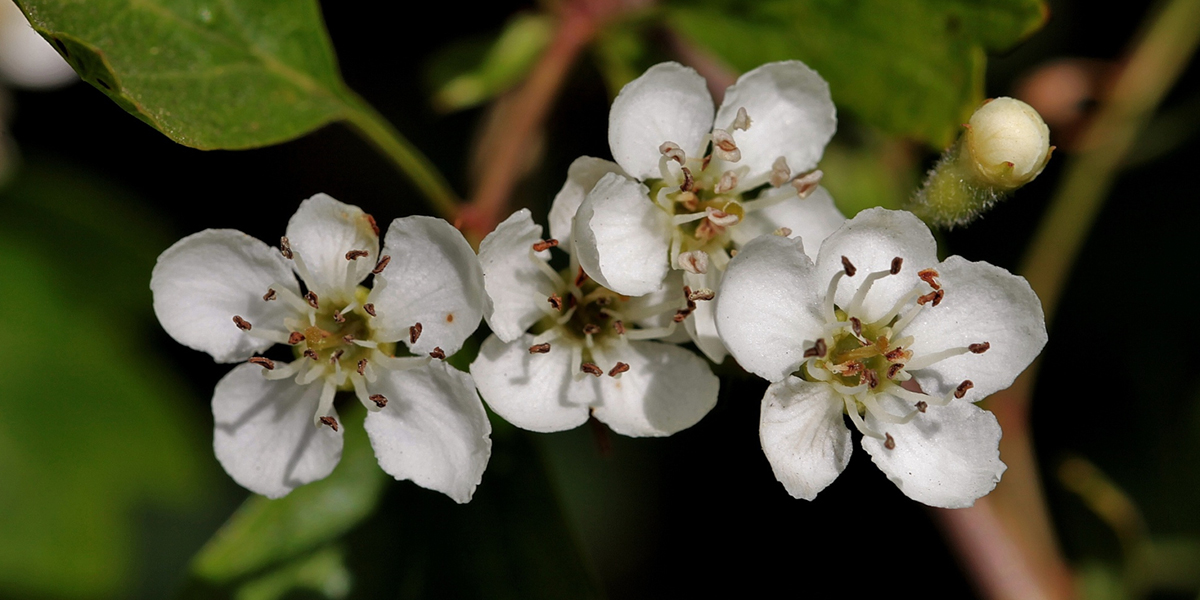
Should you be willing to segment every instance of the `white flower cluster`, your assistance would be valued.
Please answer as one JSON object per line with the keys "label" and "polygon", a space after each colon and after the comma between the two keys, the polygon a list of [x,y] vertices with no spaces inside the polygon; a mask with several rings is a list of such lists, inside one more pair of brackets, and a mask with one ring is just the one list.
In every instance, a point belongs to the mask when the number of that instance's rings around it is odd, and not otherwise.
{"label": "white flower cluster", "polygon": [[[872,208],[847,221],[837,210],[814,169],[837,123],[827,84],[809,68],[795,61],[767,64],[739,78],[716,111],[699,74],[674,63],[658,65],[624,88],[611,109],[609,142],[616,163],[584,156],[574,162],[550,212],[550,238],[525,209],[513,214],[483,240],[477,257],[457,231],[442,220],[412,216],[392,222],[382,252],[375,221],[358,209],[319,194],[301,204],[277,250],[233,230],[208,230],[183,239],[161,256],[151,282],[159,321],[174,338],[223,362],[243,362],[218,384],[213,400],[216,454],[231,476],[250,489],[274,497],[329,474],[340,456],[341,430],[333,404],[337,390],[352,391],[369,411],[365,426],[383,470],[466,502],[480,481],[490,453],[490,427],[479,396],[504,420],[541,433],[574,428],[592,417],[629,436],[667,436],[698,423],[716,403],[719,383],[702,357],[678,344],[692,340],[709,359],[721,361],[729,351],[744,368],[773,382],[762,401],[760,440],[776,475],[792,495],[810,500],[846,467],[851,453],[849,419],[875,463],[909,496],[933,506],[966,507],[993,488],[1005,466],[999,461],[997,419],[973,403],[1009,385],[1040,351],[1047,338],[1039,301],[1024,280],[996,267],[952,257],[939,263],[930,230],[909,213]],[[483,318],[492,330],[466,375],[437,360],[457,351]],[[276,344],[291,346],[291,362],[256,355]],[[563,252],[561,271],[551,266],[552,252]]]}

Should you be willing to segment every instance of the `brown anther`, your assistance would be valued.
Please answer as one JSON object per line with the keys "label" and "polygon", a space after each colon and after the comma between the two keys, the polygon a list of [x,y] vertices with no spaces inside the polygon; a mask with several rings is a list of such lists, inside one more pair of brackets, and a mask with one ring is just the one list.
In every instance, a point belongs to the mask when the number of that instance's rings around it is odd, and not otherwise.
{"label": "brown anther", "polygon": [[823,177],[823,172],[820,170],[815,170],[811,172],[797,177],[791,181],[791,184],[796,191],[797,195],[800,199],[804,199],[810,196],[818,187]]}
{"label": "brown anther", "polygon": [[888,370],[886,375],[888,379],[892,379],[904,368],[904,364],[897,363],[889,366]]}
{"label": "brown anther", "polygon": [[340,310],[335,310],[333,317],[334,321],[338,323],[344,323],[346,319],[342,314]]}
{"label": "brown anther", "polygon": [[889,362],[896,363],[905,361],[912,357],[912,352],[901,347],[898,347],[885,353],[884,358]]}
{"label": "brown anther", "polygon": [[304,299],[306,300],[309,305],[315,309],[319,309],[319,300],[318,296],[314,291],[310,290],[304,295]]}
{"label": "brown anther", "polygon": [[829,369],[839,375],[848,377],[861,374],[864,370],[864,366],[861,362],[855,361],[851,361],[831,366]]}
{"label": "brown anther", "polygon": [[547,298],[547,300],[556,311],[561,311],[563,307],[563,302],[561,297],[556,293]]}
{"label": "brown anther", "polygon": [[378,275],[387,267],[390,262],[391,258],[388,254],[381,256],[376,265],[372,270],[372,274]]}
{"label": "brown anther", "polygon": [[410,335],[409,340],[410,344],[415,344],[419,338],[423,330],[422,324],[418,322],[411,326],[409,330]]}
{"label": "brown anther", "polygon": [[806,349],[803,354],[803,358],[817,357],[819,358],[824,356],[827,349],[824,339],[818,339],[813,347]]}
{"label": "brown anther", "polygon": [[626,363],[622,362],[617,362],[616,364],[608,373],[609,377],[614,377],[619,374],[624,373],[630,370],[630,366]]}
{"label": "brown anther", "polygon": [[357,364],[357,372],[360,376],[364,375],[365,369],[368,363],[367,359],[361,359]]}
{"label": "brown anther", "polygon": [[616,330],[619,335],[625,335],[626,330],[621,320],[616,320],[613,324],[614,329]]}
{"label": "brown anther", "polygon": [[935,307],[939,305],[945,295],[945,291],[941,289],[935,289],[935,290],[918,298],[917,300],[918,304],[923,305],[930,303]]}
{"label": "brown anther", "polygon": [[370,316],[375,317],[376,315],[375,308],[373,303],[368,303],[363,305],[364,311],[368,313]]}
{"label": "brown anther", "polygon": [[373,402],[378,408],[383,408],[387,405],[388,401],[386,397],[381,394],[374,394],[369,396],[369,400]]}
{"label": "brown anther", "polygon": [[559,245],[559,241],[556,239],[550,238],[552,239],[543,240],[532,244],[532,249],[536,252],[542,252]]}
{"label": "brown anther", "polygon": [[739,162],[741,158],[741,153],[734,139],[727,131],[720,129],[715,129],[712,131],[713,137],[713,153],[723,160],[731,162]]}
{"label": "brown anther", "polygon": [[574,281],[575,287],[580,287],[588,278],[588,277],[584,270],[580,268]]}
{"label": "brown anther", "polygon": [[676,200],[687,212],[694,212],[698,209],[699,203],[699,199],[696,194],[691,191],[685,190],[680,193],[676,198]]}
{"label": "brown anther", "polygon": [[289,334],[288,343],[290,345],[295,345],[305,340],[305,335],[298,331],[294,331]]}
{"label": "brown anther", "polygon": [[331,355],[330,360],[331,364],[337,363],[344,354],[345,350],[343,349],[338,349]]}
{"label": "brown anther", "polygon": [[338,431],[339,426],[337,421],[335,418],[328,416],[324,416],[319,418],[320,423],[330,427],[334,432]]}
{"label": "brown anther", "polygon": [[349,334],[342,336],[343,343],[348,344],[353,344],[355,339],[353,335]]}
{"label": "brown anther", "polygon": [[248,331],[252,329],[252,324],[241,317],[242,316],[235,315],[232,319],[236,326],[240,329],[244,331]]}
{"label": "brown anther", "polygon": [[954,397],[957,399],[963,398],[968,391],[974,387],[973,382],[969,380],[965,380],[957,386],[954,393]]}
{"label": "brown anther", "polygon": [[869,389],[875,389],[880,384],[877,376],[873,370],[864,368],[860,375],[860,382],[867,384]]}
{"label": "brown anther", "polygon": [[849,320],[853,332],[855,336],[861,336],[862,332],[862,322],[856,317],[850,317]]}
{"label": "brown anther", "polygon": [[265,357],[256,356],[249,358],[247,362],[258,365],[268,370],[273,370],[275,367],[275,362]]}
{"label": "brown anther", "polygon": [[715,293],[711,290],[703,287],[702,289],[696,290],[688,294],[688,300],[693,301],[712,301],[715,297]]}
{"label": "brown anther", "polygon": [[439,347],[435,347],[433,351],[429,352],[429,354],[432,358],[440,360],[445,359],[446,355],[444,351]]}
{"label": "brown anther", "polygon": [[603,375],[603,370],[598,366],[592,363],[586,362],[582,363],[580,367],[582,372],[590,374],[594,376],[599,377]]}
{"label": "brown anther", "polygon": [[357,260],[359,258],[368,256],[369,252],[362,250],[349,250],[345,255],[346,260],[351,261]]}
{"label": "brown anther", "polygon": [[680,323],[684,321],[693,311],[695,307],[688,307],[688,308],[677,310],[672,320],[676,323]]}
{"label": "brown anther", "polygon": [[536,344],[529,347],[529,354],[544,354],[549,352],[551,348],[551,343],[543,343],[541,344]]}
{"label": "brown anther", "polygon": [[380,229],[375,219],[372,215],[368,214],[363,214],[376,237],[380,236]]}
{"label": "brown anther", "polygon": [[791,172],[785,157],[781,156],[775,159],[772,166],[772,171],[770,177],[770,182],[772,186],[777,188],[788,182],[791,177]]}
{"label": "brown anther", "polygon": [[710,219],[703,219],[698,225],[693,233],[693,237],[698,240],[703,241],[708,241],[720,235],[725,231],[725,227],[716,224]]}
{"label": "brown anther", "polygon": [[885,433],[885,437],[884,446],[886,449],[891,450],[895,448],[896,444],[894,439],[889,433]]}
{"label": "brown anther", "polygon": [[990,342],[984,342],[982,343],[971,344],[967,347],[969,351],[976,354],[981,354],[987,351],[990,347]]}
{"label": "brown anther", "polygon": [[608,296],[602,296],[595,299],[592,303],[593,305],[602,307],[607,306],[612,303],[613,299]]}
{"label": "brown anther", "polygon": [[890,274],[894,275],[898,274],[901,270],[902,265],[903,261],[902,257],[894,257],[891,262],[890,269]]}
{"label": "brown anther", "polygon": [[919,401],[915,406],[919,412],[924,413],[927,411],[928,406],[927,402],[923,401]]}
{"label": "brown anther", "polygon": [[262,298],[265,301],[270,301],[275,299],[277,295],[276,291],[272,288],[269,288]]}
{"label": "brown anther", "polygon": [[311,349],[305,349],[302,354],[306,357],[312,360],[318,360],[318,356],[317,352]]}
{"label": "brown anther", "polygon": [[695,189],[694,178],[689,168],[683,166],[681,170],[684,176],[684,180],[679,189],[684,192],[690,192]]}
{"label": "brown anther", "polygon": [[280,251],[283,256],[287,259],[292,259],[294,255],[292,249],[291,251],[290,243],[287,237],[283,236],[280,241]]}
{"label": "brown anther", "polygon": [[582,328],[582,332],[586,335],[593,335],[597,334],[601,331],[600,327],[594,324],[589,323]]}
{"label": "brown anther", "polygon": [[929,285],[935,290],[941,289],[940,282],[936,279],[939,277],[939,273],[933,269],[925,269],[918,272],[918,277]]}
{"label": "brown anther", "polygon": [[843,266],[843,269],[846,275],[852,277],[856,274],[857,270],[856,268],[845,255],[841,257],[841,262]]}

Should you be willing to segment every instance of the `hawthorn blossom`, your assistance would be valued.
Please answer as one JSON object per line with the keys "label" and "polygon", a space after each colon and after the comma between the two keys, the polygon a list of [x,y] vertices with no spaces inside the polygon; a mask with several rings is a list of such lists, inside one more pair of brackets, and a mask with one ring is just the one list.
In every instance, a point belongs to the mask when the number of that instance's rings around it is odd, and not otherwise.
{"label": "hawthorn blossom", "polygon": [[631,436],[666,436],[696,424],[716,403],[719,383],[702,358],[678,346],[659,340],[671,336],[677,322],[706,297],[706,292],[686,290],[677,276],[653,293],[640,297],[622,296],[588,278],[573,258],[567,271],[559,274],[548,263],[551,247],[563,247],[557,239],[542,240],[542,227],[533,222],[527,209],[511,215],[481,242],[480,254],[488,300],[484,316],[494,333],[484,343],[470,370],[484,399],[495,412],[518,427],[541,432],[561,431],[579,426],[592,415],[618,433]]}
{"label": "hawthorn blossom", "polygon": [[760,427],[761,444],[777,478],[794,497],[812,499],[836,478],[849,461],[852,440],[843,415],[862,433],[862,445],[878,467],[909,497],[929,505],[950,508],[965,507],[992,490],[1005,468],[997,452],[1001,432],[995,417],[973,403],[1009,386],[1040,352],[1047,339],[1041,304],[1025,279],[984,262],[971,262],[954,255],[939,264],[936,243],[927,227],[909,212],[869,209],[859,214],[822,242],[815,262],[804,253],[801,241],[766,235],[747,244],[729,265],[715,312],[722,339],[741,366],[773,382],[763,398]]}
{"label": "hawthorn blossom", "polygon": [[[150,279],[156,314],[167,333],[185,346],[208,353],[219,363],[242,362],[217,384],[213,399],[215,453],[225,470],[242,486],[269,497],[281,497],[296,487],[329,475],[341,456],[343,429],[333,404],[337,390],[351,390],[369,411],[364,425],[381,467],[392,476],[444,493],[460,503],[469,501],[490,456],[490,425],[470,377],[437,360],[455,352],[478,325],[482,315],[482,277],[477,258],[460,233],[441,219],[417,216],[393,220],[381,256],[379,230],[370,214],[321,193],[301,203],[277,249],[234,229],[206,230],[180,240],[160,256]],[[291,362],[257,355],[277,344],[290,346]],[[359,285],[373,273],[373,290]]]}
{"label": "hawthorn blossom", "polygon": [[[798,61],[768,63],[741,76],[726,92],[724,101],[714,114],[713,103],[703,78],[691,69],[675,63],[660,63],[622,89],[610,111],[609,142],[615,163],[584,157],[576,161],[552,214],[552,233],[558,240],[574,215],[573,233],[584,270],[603,285],[621,294],[638,295],[657,290],[671,269],[683,270],[686,285],[719,291],[720,277],[733,252],[754,237],[778,231],[807,239],[824,238],[845,220],[820,184],[821,172],[814,169],[837,125],[828,85],[817,73]],[[710,305],[701,305],[685,325],[699,348],[718,363],[726,356],[717,334]]]}

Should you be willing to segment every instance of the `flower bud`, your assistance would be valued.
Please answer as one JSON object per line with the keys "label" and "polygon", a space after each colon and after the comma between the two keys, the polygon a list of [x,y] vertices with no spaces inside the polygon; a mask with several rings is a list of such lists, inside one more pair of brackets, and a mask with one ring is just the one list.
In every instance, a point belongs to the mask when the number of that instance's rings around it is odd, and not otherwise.
{"label": "flower bud", "polygon": [[965,127],[965,134],[944,153],[936,165],[928,174],[922,187],[909,202],[907,208],[932,225],[950,227],[966,225],[985,212],[1008,194],[1036,178],[1046,165],[1053,150],[1049,143],[1049,130],[1038,113],[1026,103],[1011,98],[1001,97],[987,102],[974,113]]}

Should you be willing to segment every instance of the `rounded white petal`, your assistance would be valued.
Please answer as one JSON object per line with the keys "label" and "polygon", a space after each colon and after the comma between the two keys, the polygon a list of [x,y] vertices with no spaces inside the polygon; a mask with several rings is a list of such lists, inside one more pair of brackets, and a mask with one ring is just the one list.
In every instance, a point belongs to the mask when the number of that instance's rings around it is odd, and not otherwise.
{"label": "rounded white petal", "polygon": [[609,173],[616,173],[620,175],[626,175],[619,165],[611,161],[585,156],[581,156],[572,162],[568,170],[567,178],[563,186],[553,200],[548,217],[551,237],[558,240],[560,248],[569,249],[573,219],[580,205],[586,196],[603,176]]}
{"label": "rounded white petal", "polygon": [[413,216],[394,220],[387,231],[384,253],[391,256],[391,262],[375,279],[375,286],[368,299],[375,305],[376,339],[408,342],[410,327],[417,323],[422,324],[422,333],[415,344],[408,344],[414,353],[425,354],[440,346],[448,356],[459,350],[464,340],[474,332],[482,318],[485,294],[481,267],[478,258],[460,232],[444,220],[425,216]]}
{"label": "rounded white petal", "polygon": [[[215,389],[212,404],[214,419],[214,448],[217,459],[232,478],[245,488],[271,498],[284,496],[295,488],[328,476],[341,458],[343,430],[335,431],[324,425],[313,425],[322,389],[321,381],[308,385],[298,385],[292,379],[266,380],[259,366],[246,363],[236,367],[219,381]],[[337,418],[336,411],[329,415]]]}
{"label": "rounded white petal", "polygon": [[1,0],[0,5],[0,79],[22,87],[34,89],[53,88],[76,80],[77,76],[71,67],[46,40],[35,31],[21,12],[11,0]]}
{"label": "rounded white petal", "polygon": [[[876,431],[889,434],[894,438],[895,448],[888,450],[882,440],[867,436],[862,437],[862,444],[875,463],[906,496],[931,506],[946,508],[961,508],[973,505],[974,501],[990,492],[999,480],[1006,467],[999,457],[1000,427],[994,415],[969,402],[953,401],[945,406],[929,406],[926,411],[905,425],[885,423],[866,413],[866,424]],[[911,411],[911,407],[895,399],[883,398],[880,404],[896,415]]]}
{"label": "rounded white petal", "polygon": [[586,273],[602,285],[621,294],[636,296],[651,293],[660,287],[669,269],[670,217],[650,199],[645,185],[621,175],[611,173],[604,176],[587,196],[577,212],[573,228],[574,252]]}
{"label": "rounded white petal", "polygon": [[966,134],[966,147],[979,173],[992,184],[1008,188],[1018,186],[1034,178],[1045,167],[1050,151],[1050,133],[1048,127],[1036,110],[1024,102],[1008,97],[1000,97],[987,102],[970,117]]}
{"label": "rounded white petal", "polygon": [[482,396],[492,410],[507,421],[520,428],[540,432],[551,432],[572,429],[587,421],[591,404],[596,400],[597,386],[590,376],[579,373],[579,365],[572,362],[571,342],[552,343],[550,352],[543,354],[531,354],[528,349],[533,343],[533,335],[524,335],[510,343],[505,343],[493,334],[482,345],[478,356],[471,366],[471,372]]}
{"label": "rounded white petal", "polygon": [[[345,304],[353,301],[356,286],[368,276],[378,260],[379,240],[373,219],[358,207],[343,203],[325,194],[317,194],[302,202],[288,223],[287,235],[292,249],[306,268],[307,273],[300,271],[298,262],[297,269],[308,288],[318,294],[319,299]],[[354,250],[367,252],[368,256],[347,260],[347,253]]]}
{"label": "rounded white petal", "polygon": [[[686,298],[683,293],[684,279],[682,270],[672,270],[667,275],[659,289],[649,294],[630,297],[619,309],[623,315],[635,316],[635,324],[642,328],[660,328],[674,325],[673,319],[677,311],[686,307]],[[675,331],[667,337],[657,339],[663,342],[680,344],[693,341],[685,327],[676,327]]]}
{"label": "rounded white petal", "polygon": [[460,504],[468,502],[480,482],[491,453],[491,426],[470,376],[437,360],[427,367],[403,371],[385,370],[371,388],[390,399],[384,408],[368,413],[365,426],[380,467],[398,480],[410,480],[422,487],[444,493]]}
{"label": "rounded white petal", "polygon": [[277,250],[254,238],[236,230],[218,230],[210,229],[183,238],[161,254],[152,272],[150,285],[155,313],[163,327],[176,341],[191,348],[209,353],[218,362],[224,363],[241,361],[270,347],[274,342],[250,335],[236,326],[232,317],[239,316],[261,330],[284,330],[283,321],[295,311],[282,300],[264,301],[262,297],[272,285],[281,286],[298,295],[299,289],[290,267]]}
{"label": "rounded white petal", "polygon": [[771,381],[780,381],[796,370],[803,357],[804,349],[811,347],[821,335],[824,322],[819,313],[821,307],[818,289],[822,284],[814,279],[814,268],[799,239],[788,239],[777,236],[763,236],[750,242],[729,263],[716,298],[716,322],[722,339],[730,352],[743,368]]}
{"label": "rounded white petal", "polygon": [[[691,339],[710,361],[719,364],[723,362],[728,353],[720,338],[716,323],[715,299],[707,301],[696,301],[696,307],[683,323]],[[705,274],[684,273],[684,281],[692,290],[705,289],[713,290],[718,296],[721,292],[719,288],[722,272],[710,267]]]}
{"label": "rounded white petal", "polygon": [[852,453],[851,434],[844,422],[844,404],[828,385],[807,382],[794,377],[770,385],[762,401],[760,424],[760,440],[765,454],[776,477],[793,497],[811,500],[838,477],[848,464]]}
{"label": "rounded white petal", "polygon": [[677,144],[690,157],[698,157],[703,150],[700,143],[712,127],[714,110],[713,103],[704,79],[692,69],[673,62],[656,64],[622,89],[611,107],[609,121],[609,145],[615,160],[629,175],[641,180],[660,177],[659,162],[662,155],[659,146],[668,141]]}
{"label": "rounded white petal", "polygon": [[829,192],[824,187],[818,187],[807,198],[801,199],[788,186],[778,191],[790,195],[788,199],[759,210],[748,211],[743,220],[729,230],[734,243],[740,246],[761,235],[772,234],[781,228],[791,229],[790,237],[803,239],[806,253],[815,263],[822,241],[845,223],[846,218],[836,206]]}
{"label": "rounded white petal", "polygon": [[867,322],[875,320],[886,314],[900,298],[920,285],[924,291],[930,291],[916,275],[920,270],[938,265],[936,242],[928,227],[909,212],[872,208],[861,212],[822,242],[817,262],[816,279],[824,294],[825,287],[837,271],[843,270],[842,257],[848,258],[857,270],[855,277],[845,277],[841,280],[835,297],[837,305],[844,308],[848,305],[864,280],[871,272],[888,271],[895,256],[903,259],[901,272],[876,281],[865,298],[862,309],[855,316]]}
{"label": "rounded white petal", "polygon": [[521,209],[499,224],[496,229],[485,237],[480,246],[479,260],[481,265],[486,296],[484,317],[492,331],[504,341],[513,341],[546,314],[540,308],[556,290],[556,286],[535,262],[547,260],[531,249],[533,245],[541,240],[543,228],[533,222],[528,209]]}
{"label": "rounded white petal", "polygon": [[732,132],[742,157],[737,164],[749,166],[751,175],[770,172],[774,161],[783,155],[794,174],[812,170],[819,161],[827,144],[836,130],[836,112],[827,82],[817,73],[799,61],[785,61],[765,64],[743,75],[727,91],[723,103],[716,116],[714,128],[729,128],[740,108],[744,108],[752,123],[748,130]]}
{"label": "rounded white petal", "polygon": [[949,394],[964,380],[970,380],[974,385],[963,398],[973,403],[1010,386],[1016,377],[1037,357],[1047,340],[1044,316],[1040,301],[1025,279],[985,262],[972,262],[953,255],[938,268],[945,296],[938,306],[927,305],[902,333],[915,337],[911,349],[915,359],[927,354],[987,342],[991,346],[982,354],[967,353],[948,358],[913,373],[926,393],[942,396]]}
{"label": "rounded white petal", "polygon": [[[604,356],[612,363],[598,365],[607,372],[595,380],[599,383],[600,397],[594,406],[594,416],[617,433],[634,437],[667,436],[692,426],[707,414],[716,404],[720,382],[702,358],[679,346],[653,341],[635,341],[626,344],[618,342],[603,349]],[[606,374],[618,361],[630,365],[630,370],[613,378]]]}

